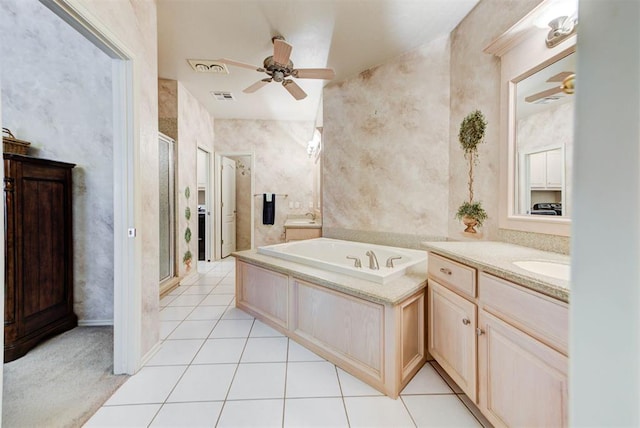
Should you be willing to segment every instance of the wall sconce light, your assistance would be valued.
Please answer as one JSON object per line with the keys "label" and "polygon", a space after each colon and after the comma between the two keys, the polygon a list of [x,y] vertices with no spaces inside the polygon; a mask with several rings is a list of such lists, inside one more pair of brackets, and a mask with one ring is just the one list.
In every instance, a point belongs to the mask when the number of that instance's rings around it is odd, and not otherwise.
{"label": "wall sconce light", "polygon": [[549,22],[550,31],[548,33],[545,41],[548,48],[552,48],[576,32],[577,20],[571,16],[562,16],[554,19]]}
{"label": "wall sconce light", "polygon": [[552,48],[576,32],[577,22],[577,1],[573,0],[551,0],[549,5],[540,15],[535,21],[536,26],[543,29],[550,28],[545,40],[548,48]]}
{"label": "wall sconce light", "polygon": [[315,155],[320,150],[321,140],[321,136],[320,132],[316,129],[314,132],[312,139],[308,142],[307,147],[307,153],[309,157],[311,157]]}

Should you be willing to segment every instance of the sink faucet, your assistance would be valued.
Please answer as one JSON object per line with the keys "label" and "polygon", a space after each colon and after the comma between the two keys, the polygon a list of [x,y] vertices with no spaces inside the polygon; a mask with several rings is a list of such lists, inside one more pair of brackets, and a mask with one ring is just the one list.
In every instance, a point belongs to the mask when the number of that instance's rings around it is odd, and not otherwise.
{"label": "sink faucet", "polygon": [[369,268],[373,270],[379,270],[379,266],[376,255],[373,251],[367,251],[366,254],[369,258]]}
{"label": "sink faucet", "polygon": [[315,213],[309,212],[305,213],[305,216],[310,216],[312,220],[314,220],[315,222],[316,217]]}
{"label": "sink faucet", "polygon": [[362,267],[360,258],[353,256],[346,256],[347,260],[348,259],[354,260],[354,267],[359,268],[361,268]]}
{"label": "sink faucet", "polygon": [[393,257],[389,257],[386,262],[386,267],[389,268],[394,268],[393,260],[399,260],[403,257],[399,256],[391,256]]}

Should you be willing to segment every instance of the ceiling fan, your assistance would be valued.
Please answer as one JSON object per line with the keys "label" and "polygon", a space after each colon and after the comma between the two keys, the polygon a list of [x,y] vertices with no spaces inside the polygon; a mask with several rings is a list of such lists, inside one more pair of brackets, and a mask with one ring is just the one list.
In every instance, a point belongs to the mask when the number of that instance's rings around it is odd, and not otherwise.
{"label": "ceiling fan", "polygon": [[535,102],[555,95],[562,92],[569,95],[574,93],[574,82],[575,74],[570,71],[563,71],[549,78],[546,82],[553,83],[563,82],[558,86],[545,90],[529,96],[524,99],[528,103],[535,103]]}
{"label": "ceiling fan", "polygon": [[335,78],[335,73],[333,69],[327,68],[313,68],[295,69],[293,63],[290,59],[290,55],[292,50],[292,45],[286,42],[282,36],[275,36],[271,39],[274,46],[274,54],[264,59],[262,68],[260,67],[224,58],[217,61],[225,64],[254,70],[266,73],[269,77],[260,80],[243,90],[246,93],[253,93],[267,84],[273,81],[281,83],[290,94],[297,100],[304,99],[307,95],[301,87],[290,78],[322,79],[329,80]]}

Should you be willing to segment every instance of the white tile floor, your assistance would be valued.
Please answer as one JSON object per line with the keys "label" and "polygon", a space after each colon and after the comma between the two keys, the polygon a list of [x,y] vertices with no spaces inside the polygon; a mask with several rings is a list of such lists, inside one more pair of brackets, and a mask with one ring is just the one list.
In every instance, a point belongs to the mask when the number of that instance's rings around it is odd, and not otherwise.
{"label": "white tile floor", "polygon": [[125,383],[84,426],[91,427],[301,427],[305,426],[328,427],[477,427],[482,426],[465,405],[460,397],[428,362],[407,386],[397,400],[390,399],[354,377],[244,312],[234,307],[234,260],[230,258],[220,262],[198,264],[198,277],[189,285],[182,285],[161,300],[161,348],[139,372]]}

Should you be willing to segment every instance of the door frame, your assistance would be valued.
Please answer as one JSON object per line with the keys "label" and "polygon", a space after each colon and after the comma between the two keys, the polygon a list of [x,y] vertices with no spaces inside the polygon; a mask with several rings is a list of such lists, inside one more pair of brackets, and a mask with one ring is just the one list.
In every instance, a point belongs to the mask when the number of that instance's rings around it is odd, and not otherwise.
{"label": "door frame", "polygon": [[142,309],[141,270],[142,243],[140,239],[136,239],[136,214],[140,213],[139,191],[138,187],[140,172],[138,166],[140,162],[139,147],[139,114],[134,100],[135,94],[141,92],[138,83],[142,77],[141,67],[135,55],[101,22],[97,19],[77,0],[40,0],[40,2],[109,56],[112,60],[113,110],[114,139],[113,143],[114,193],[113,205],[114,213],[114,340],[113,369],[115,374],[133,374],[140,368],[143,357],[141,353]]}
{"label": "door frame", "polygon": [[221,229],[222,225],[221,210],[221,176],[222,172],[221,165],[222,165],[221,158],[225,157],[246,156],[250,156],[251,174],[251,197],[250,201],[251,211],[251,219],[250,223],[251,231],[251,248],[254,248],[255,215],[255,198],[253,197],[255,190],[255,151],[249,152],[216,152],[214,157],[215,161],[214,169],[215,179],[215,193],[214,208],[215,214],[214,216],[216,233],[214,235],[215,248],[214,254],[215,260],[221,260]]}
{"label": "door frame", "polygon": [[[213,181],[212,167],[213,161],[213,152],[209,147],[198,144],[197,146],[196,157],[199,149],[206,153],[207,159],[206,165],[205,194],[205,203],[207,215],[205,217],[205,261],[212,261],[212,242],[213,230],[212,226],[214,222],[211,215],[212,209],[212,202],[214,198],[212,196],[212,189],[214,188]],[[196,171],[196,178],[198,175],[198,171]],[[198,165],[197,158],[196,160],[196,165]]]}

